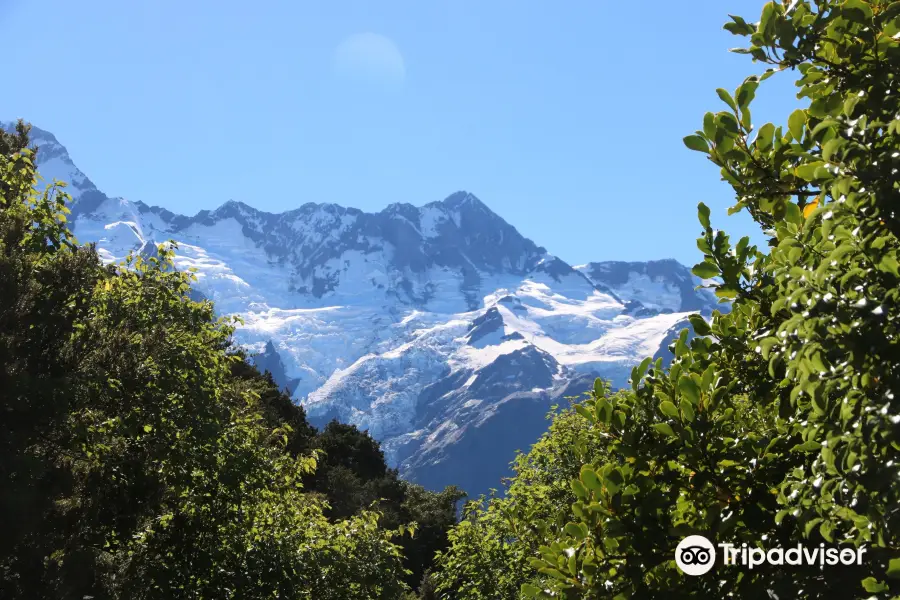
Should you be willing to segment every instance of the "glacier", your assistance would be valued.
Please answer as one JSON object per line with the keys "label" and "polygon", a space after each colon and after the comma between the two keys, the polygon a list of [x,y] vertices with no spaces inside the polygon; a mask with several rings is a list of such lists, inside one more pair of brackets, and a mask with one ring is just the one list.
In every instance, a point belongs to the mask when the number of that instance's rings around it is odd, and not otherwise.
{"label": "glacier", "polygon": [[525,237],[471,193],[462,191],[426,205],[392,204],[376,214],[331,204],[309,203],[276,215],[233,200],[190,217],[102,192],[73,163],[67,151],[51,133],[34,127],[31,138],[39,148],[37,165],[45,186],[55,179],[67,182],[72,199],[70,222],[79,243],[94,243],[103,262],[117,262],[131,253],[154,252],[157,244],[176,241],[175,268],[195,270],[197,294],[214,301],[219,314],[241,316],[234,338],[305,408],[310,421],[320,426],[333,418],[359,426],[381,442],[388,461],[406,478],[434,489],[453,484],[474,496],[500,486],[518,449],[525,451],[546,430],[548,410],[586,392],[598,376],[610,379],[616,388],[626,385],[632,367],[646,356],[668,356],[667,349],[692,313],[710,314],[717,306],[716,299],[687,268],[673,260],[642,262],[596,262],[573,267]]}

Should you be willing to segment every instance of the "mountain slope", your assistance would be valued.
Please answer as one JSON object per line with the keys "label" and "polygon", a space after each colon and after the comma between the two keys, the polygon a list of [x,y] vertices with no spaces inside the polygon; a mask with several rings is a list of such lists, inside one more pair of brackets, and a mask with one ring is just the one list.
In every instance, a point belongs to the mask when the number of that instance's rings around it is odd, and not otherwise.
{"label": "mountain slope", "polygon": [[551,406],[583,393],[598,374],[611,379],[616,386],[626,385],[631,367],[645,356],[664,355],[674,333],[685,326],[691,311],[710,312],[716,299],[693,290],[696,280],[674,260],[649,263],[591,263],[575,269],[522,235],[472,194],[463,191],[419,207],[396,203],[375,214],[335,205],[310,203],[277,215],[235,201],[190,217],[101,193],[73,163],[65,149],[48,131],[32,130],[39,146],[38,165],[44,177],[71,181],[73,230],[80,242],[95,242],[104,261],[119,261],[130,252],[149,252],[168,239],[177,242],[176,267],[197,269],[196,294],[214,300],[219,312],[243,317],[235,336],[307,410],[310,420],[319,424],[334,418],[361,426],[382,442],[388,459],[408,478],[435,488],[458,483],[474,495],[498,486],[516,449],[526,449],[546,427],[545,415]]}
{"label": "mountain slope", "polygon": [[715,295],[708,289],[695,289],[702,282],[688,268],[671,259],[657,261],[637,262],[610,261],[589,263],[575,268],[598,286],[605,286],[613,290],[625,302],[639,303],[641,307],[662,312],[699,312],[708,313],[718,303]]}

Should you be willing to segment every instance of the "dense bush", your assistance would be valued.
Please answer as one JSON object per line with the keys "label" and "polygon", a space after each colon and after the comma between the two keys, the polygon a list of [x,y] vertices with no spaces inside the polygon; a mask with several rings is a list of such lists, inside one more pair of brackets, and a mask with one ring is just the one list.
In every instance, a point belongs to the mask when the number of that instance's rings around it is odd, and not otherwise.
{"label": "dense bush", "polygon": [[[751,47],[737,50],[773,67],[748,79],[733,93],[717,90],[727,110],[705,114],[702,130],[684,139],[688,147],[707,155],[734,189],[737,201],[731,212],[747,210],[769,240],[764,252],[744,238],[732,246],[727,234],[711,227],[709,210],[701,203],[698,214],[704,232],[697,245],[706,257],[693,270],[700,278],[717,278],[716,295],[732,305],[728,314],[714,313],[711,322],[691,318],[699,338],[680,337],[670,369],[646,359],[632,374],[632,390],[612,395],[599,383],[591,399],[575,408],[590,426],[579,430],[576,442],[566,442],[580,464],[575,478],[571,463],[543,469],[557,474],[550,487],[523,485],[523,494],[553,518],[546,528],[533,533],[528,500],[496,500],[454,530],[451,549],[442,559],[443,598],[714,598],[877,598],[900,597],[900,416],[898,350],[898,273],[900,110],[896,77],[900,70],[900,2],[851,0],[767,2],[756,25],[734,16],[726,29],[750,37]],[[675,545],[688,534],[764,548],[827,544],[866,548],[861,566],[763,566],[752,569],[720,566],[707,576],[685,577],[674,564]],[[809,106],[790,115],[786,127],[751,125],[750,106],[759,84],[780,71],[797,71],[800,98],[809,98]],[[542,444],[554,446],[560,433],[553,429]],[[547,497],[551,488],[564,496],[554,501]],[[520,472],[512,490],[529,476]]]}
{"label": "dense bush", "polygon": [[560,412],[552,411],[548,416],[553,418],[548,430],[527,454],[519,454],[513,465],[515,475],[502,498],[482,498],[467,505],[464,519],[450,532],[450,547],[439,559],[439,568],[433,576],[438,597],[495,600],[518,598],[521,583],[536,579],[538,575],[529,563],[551,528],[565,526],[573,499],[570,480],[578,476],[586,457],[599,458],[605,450],[606,444],[601,432],[579,413],[570,408]]}

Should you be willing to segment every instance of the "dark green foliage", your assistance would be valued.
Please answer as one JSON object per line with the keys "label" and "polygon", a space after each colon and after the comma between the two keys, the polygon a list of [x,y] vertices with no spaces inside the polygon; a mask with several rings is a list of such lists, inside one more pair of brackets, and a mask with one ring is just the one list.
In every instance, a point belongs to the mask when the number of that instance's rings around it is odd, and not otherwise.
{"label": "dark green foliage", "polygon": [[[319,472],[320,476],[336,470],[345,473],[351,473],[362,481],[375,481],[384,479],[388,472],[383,453],[377,442],[366,432],[361,432],[353,425],[342,424],[336,421],[331,421],[316,439],[316,447],[324,453],[320,461],[329,467]],[[339,475],[335,479],[335,485],[345,476]],[[336,506],[333,510],[340,510]]]}
{"label": "dark green foliage", "polygon": [[369,507],[375,507],[381,515],[383,524],[388,528],[415,525],[415,534],[398,541],[403,549],[404,565],[410,572],[404,580],[415,588],[421,581],[426,569],[432,565],[436,553],[447,547],[447,532],[456,522],[456,508],[464,494],[451,486],[441,492],[431,492],[421,486],[402,481],[396,470],[388,468],[378,443],[366,432],[360,431],[354,426],[332,421],[310,442],[319,453],[320,459],[317,470],[305,479],[307,489],[322,494],[328,503],[327,514],[333,517],[347,517]]}
{"label": "dark green foliage", "polygon": [[[64,202],[48,194],[40,198],[31,193],[32,153],[28,150],[27,127],[20,122],[14,135],[0,132],[0,183],[0,351],[0,392],[2,411],[0,418],[0,481],[0,509],[3,515],[3,530],[0,534],[0,553],[5,559],[0,565],[0,584],[7,594],[21,583],[41,578],[46,554],[59,545],[67,521],[53,501],[69,493],[74,485],[72,474],[66,463],[65,448],[72,444],[73,434],[64,423],[75,399],[61,392],[72,364],[77,360],[66,339],[74,333],[73,321],[86,312],[85,304],[70,299],[88,296],[101,270],[89,249],[73,249],[57,256],[58,244],[48,245],[45,240],[66,241],[60,219],[64,213]],[[68,563],[76,576],[79,571],[78,556]]]}
{"label": "dark green foliage", "polygon": [[286,424],[290,429],[286,434],[285,450],[293,456],[298,457],[308,453],[314,446],[313,441],[317,434],[316,429],[308,423],[303,407],[292,402],[289,396],[278,388],[269,372],[262,373],[248,361],[246,353],[240,349],[235,349],[232,354],[240,359],[232,362],[230,366],[232,376],[242,381],[258,395],[263,419],[272,430]]}
{"label": "dark green foliage", "polygon": [[[414,526],[415,535],[402,537],[398,542],[403,551],[403,564],[409,572],[403,579],[412,587],[417,588],[438,552],[447,547],[447,531],[457,522],[456,511],[458,503],[465,495],[451,486],[441,492],[433,492],[400,479],[396,470],[388,468],[379,445],[368,433],[353,426],[333,421],[320,432],[308,424],[303,407],[293,403],[285,392],[279,391],[269,372],[260,375],[257,369],[244,359],[231,364],[232,374],[251,385],[259,400],[263,417],[272,429],[286,424],[291,428],[286,434],[285,448],[295,457],[314,451],[318,459],[315,471],[302,479],[306,491],[318,494],[325,500],[324,514],[333,518],[347,518],[374,507],[381,515],[380,523],[387,529]],[[235,355],[246,356],[240,351],[235,351]]]}
{"label": "dark green foliage", "polygon": [[314,435],[302,412],[288,405],[269,380],[241,365],[242,358],[229,352],[231,327],[215,317],[211,303],[190,300],[190,275],[171,269],[171,251],[161,246],[158,257],[129,259],[128,265],[104,267],[92,248],[74,245],[65,223],[67,197],[57,185],[38,195],[25,126],[15,134],[2,134],[0,161],[0,462],[2,527],[0,534],[0,598],[317,598],[398,598],[408,589],[395,533],[378,525],[378,515],[362,509],[345,519],[329,520],[317,495],[303,492],[301,481],[313,471],[316,461],[305,451]]}
{"label": "dark green foliage", "polygon": [[16,124],[14,131],[10,132],[0,129],[0,155],[9,157],[26,149],[31,149],[30,160],[36,159],[36,147],[30,145],[30,141],[29,134],[31,126],[20,119]]}
{"label": "dark green foliage", "polygon": [[[433,567],[436,555],[448,547],[448,532],[457,522],[457,509],[459,501],[466,497],[463,492],[451,486],[438,493],[432,492],[418,485],[402,481],[403,498],[395,517],[403,523],[416,523],[415,535],[401,539],[399,543],[403,549],[404,565],[411,572],[406,580],[412,586],[416,586],[423,599],[428,598],[434,594],[434,580],[428,571]],[[385,516],[386,522],[391,522],[392,514],[386,511]]]}

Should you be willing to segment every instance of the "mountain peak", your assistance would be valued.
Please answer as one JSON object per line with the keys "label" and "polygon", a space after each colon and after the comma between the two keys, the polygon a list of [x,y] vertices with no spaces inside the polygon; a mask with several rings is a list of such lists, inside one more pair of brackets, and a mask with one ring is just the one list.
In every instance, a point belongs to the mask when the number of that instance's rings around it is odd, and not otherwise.
{"label": "mountain peak", "polygon": [[[30,132],[31,143],[38,148],[36,164],[41,180],[39,184],[40,190],[50,185],[56,180],[65,182],[68,187],[64,190],[74,198],[71,219],[82,213],[90,213],[108,199],[83,172],[78,169],[71,158],[66,147],[51,133],[32,124]],[[15,130],[16,121],[0,121],[0,128],[9,131]]]}
{"label": "mountain peak", "polygon": [[468,206],[490,210],[486,205],[473,194],[465,191],[457,191],[438,203],[449,209],[460,209]]}
{"label": "mountain peak", "polygon": [[[55,158],[59,159],[68,166],[74,168],[74,165],[66,149],[51,132],[42,129],[31,124],[30,134],[31,144],[39,148],[38,160],[42,162],[47,162]],[[10,132],[14,131],[16,126],[16,121],[5,121],[0,123],[0,129]]]}
{"label": "mountain peak", "polygon": [[231,199],[221,205],[210,214],[216,216],[221,216],[232,215],[236,213],[243,214],[250,214],[259,212],[257,209],[243,202]]}

